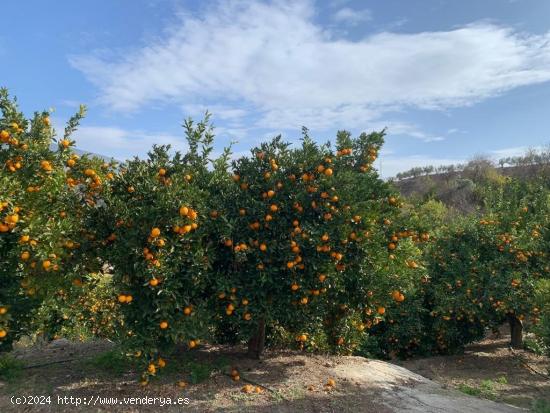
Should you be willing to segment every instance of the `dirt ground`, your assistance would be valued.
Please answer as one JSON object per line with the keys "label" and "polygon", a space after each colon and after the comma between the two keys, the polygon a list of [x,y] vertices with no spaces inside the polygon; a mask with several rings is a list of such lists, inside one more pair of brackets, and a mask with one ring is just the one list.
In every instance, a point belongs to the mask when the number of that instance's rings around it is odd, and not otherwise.
{"label": "dirt ground", "polygon": [[[403,412],[487,412],[510,412],[523,411],[511,406],[467,395],[455,389],[464,384],[476,389],[483,380],[495,380],[506,376],[506,384],[498,383],[492,389],[493,393],[479,395],[519,406],[529,406],[532,399],[550,398],[550,381],[534,373],[507,350],[506,337],[485,341],[470,347],[464,355],[421,359],[399,363],[406,368],[389,363],[357,357],[340,357],[304,354],[287,351],[268,352],[261,361],[246,359],[244,349],[206,346],[191,353],[183,351],[170,359],[162,375],[144,388],[136,383],[137,371],[122,359],[117,359],[108,342],[71,343],[63,339],[43,346],[17,349],[12,355],[25,363],[25,368],[17,375],[0,383],[0,412],[245,412]],[[145,397],[188,398],[189,404],[177,406],[144,405],[132,406],[125,404],[124,397]],[[51,404],[33,405],[12,405],[11,396],[29,396],[52,395]],[[549,360],[521,351],[520,355],[532,369],[544,372]],[[58,404],[58,396],[80,397],[81,406]],[[117,397],[116,404],[100,405],[98,398]],[[238,381],[231,380],[231,368],[237,368],[242,378]],[[182,379],[190,383],[182,389],[175,384]],[[248,383],[253,393],[243,393],[242,388]],[[326,386],[329,379],[334,379],[335,386]],[[429,381],[421,374],[438,382]]]}
{"label": "dirt ground", "polygon": [[524,350],[513,350],[509,348],[510,336],[504,328],[500,333],[500,337],[491,335],[482,341],[468,346],[463,355],[424,358],[398,362],[398,364],[418,374],[440,383],[445,387],[460,389],[465,392],[526,408],[530,408],[535,400],[546,400],[550,405],[550,361],[548,357],[540,356],[532,352]]}

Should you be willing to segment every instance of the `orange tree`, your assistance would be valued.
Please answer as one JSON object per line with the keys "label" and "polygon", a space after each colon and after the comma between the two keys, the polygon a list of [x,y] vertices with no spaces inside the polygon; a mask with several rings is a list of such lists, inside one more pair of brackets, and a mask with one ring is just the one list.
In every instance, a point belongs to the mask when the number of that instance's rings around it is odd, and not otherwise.
{"label": "orange tree", "polygon": [[135,158],[120,165],[103,199],[104,207],[96,209],[93,215],[99,257],[112,267],[112,287],[116,295],[112,296],[123,319],[118,338],[126,350],[140,359],[147,370],[142,379],[143,384],[165,364],[165,354],[177,344],[184,342],[189,349],[196,347],[203,338],[207,337],[210,319],[206,303],[209,296],[212,254],[216,254],[212,239],[207,206],[210,201],[210,188],[226,175],[227,152],[211,166],[210,160],[213,136],[206,119],[195,126],[190,120],[185,123],[189,151],[185,154],[171,152],[169,147],[154,147],[146,159]]}
{"label": "orange tree", "polygon": [[84,114],[84,108],[68,122],[63,138],[56,139],[47,112],[37,113],[29,120],[18,110],[15,101],[9,98],[7,90],[1,89],[0,94],[0,109],[2,113],[0,122],[0,350],[9,348],[12,342],[23,333],[27,333],[32,309],[36,308],[44,297],[68,286],[88,270],[98,266],[95,259],[86,258],[87,244],[82,232],[82,221],[87,214],[86,210],[93,207],[102,178],[90,168],[99,161],[85,158],[80,159],[71,152],[72,141],[70,137]]}
{"label": "orange tree", "polygon": [[425,263],[429,256],[429,252],[438,235],[446,230],[450,217],[450,213],[443,203],[432,200],[421,203],[413,203],[409,200],[403,200],[400,213],[395,219],[395,225],[402,229],[394,234],[400,239],[409,239],[421,253],[419,258],[415,261],[408,260],[409,265],[417,270],[414,279],[416,283],[409,288],[407,296],[406,306],[402,306],[395,302],[386,309],[386,323],[380,323],[371,329],[371,339],[363,346],[362,351],[366,355],[391,358],[395,356],[406,358],[418,354],[431,354],[434,350],[434,335],[430,328],[432,321],[428,309],[430,305],[427,301],[428,295],[431,290],[429,273]]}
{"label": "orange tree", "polygon": [[432,255],[429,263],[430,287],[426,295],[426,307],[430,313],[431,320],[426,326],[433,338],[433,352],[450,353],[461,350],[465,344],[483,337],[485,327],[496,323],[493,312],[486,307],[486,275],[490,273],[489,265],[491,264],[489,257],[494,257],[494,248],[492,235],[486,233],[473,218],[465,218],[461,221],[456,222],[440,234],[430,250]]}
{"label": "orange tree", "polygon": [[213,303],[219,326],[224,332],[231,331],[240,339],[248,340],[249,354],[258,358],[264,348],[266,327],[269,332],[278,327],[289,333],[300,347],[324,346],[335,351],[349,352],[356,348],[371,327],[385,321],[388,306],[405,306],[408,291],[414,288],[418,266],[414,259],[417,251],[406,234],[395,228],[393,221],[399,210],[399,199],[371,168],[383,141],[383,133],[362,134],[354,139],[346,132],[338,132],[336,152],[327,145],[317,146],[305,130],[301,146],[293,149],[279,138],[253,149],[251,156],[241,158],[233,162],[232,184],[215,194],[217,208],[210,211],[210,217],[219,222],[218,244],[222,251],[217,254],[214,267],[218,273],[213,279],[216,292]]}
{"label": "orange tree", "polygon": [[439,350],[452,351],[471,341],[482,337],[485,327],[497,328],[504,320],[510,323],[513,347],[522,346],[522,322],[528,315],[536,319],[539,311],[533,298],[538,280],[549,276],[547,233],[550,207],[547,189],[527,182],[512,181],[497,187],[488,188],[484,196],[486,204],[486,214],[480,218],[468,217],[442,235],[434,246],[430,263],[431,289],[428,298],[428,307],[433,318],[432,328]]}
{"label": "orange tree", "polygon": [[523,320],[530,317],[536,324],[540,311],[534,299],[538,280],[550,278],[549,234],[550,226],[550,182],[509,180],[505,185],[492,189],[494,193],[487,197],[487,207],[494,215],[497,221],[497,247],[500,257],[495,261],[488,287],[494,292],[493,300],[489,297],[491,306],[510,323],[512,346],[522,347]]}

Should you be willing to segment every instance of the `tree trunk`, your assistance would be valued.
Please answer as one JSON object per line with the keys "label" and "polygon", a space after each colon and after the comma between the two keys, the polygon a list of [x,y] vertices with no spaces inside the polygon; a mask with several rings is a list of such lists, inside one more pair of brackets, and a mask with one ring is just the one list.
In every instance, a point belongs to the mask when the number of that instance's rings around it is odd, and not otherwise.
{"label": "tree trunk", "polygon": [[264,349],[265,341],[265,318],[260,318],[258,322],[257,330],[255,334],[249,339],[248,344],[248,356],[255,359],[259,359]]}
{"label": "tree trunk", "polygon": [[511,344],[512,348],[518,349],[523,348],[523,334],[522,336],[523,325],[522,321],[518,319],[515,315],[509,315],[508,319],[510,327],[511,339]]}

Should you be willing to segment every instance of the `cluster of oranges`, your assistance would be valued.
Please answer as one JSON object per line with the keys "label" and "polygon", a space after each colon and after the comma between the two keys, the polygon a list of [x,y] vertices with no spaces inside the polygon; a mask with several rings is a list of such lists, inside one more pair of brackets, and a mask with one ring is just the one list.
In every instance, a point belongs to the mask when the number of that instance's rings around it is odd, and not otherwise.
{"label": "cluster of oranges", "polygon": [[223,292],[218,293],[218,299],[222,301],[226,300],[230,301],[224,307],[226,316],[232,316],[238,305],[242,306],[243,311],[242,316],[243,320],[248,321],[252,320],[252,313],[248,310],[250,302],[248,298],[243,298],[239,301],[236,294],[238,288],[234,287],[230,289],[230,295]]}
{"label": "cluster of oranges", "polygon": [[53,171],[53,167],[50,161],[44,160],[43,159],[40,163],[40,165],[41,169],[48,173]]}
{"label": "cluster of oranges", "polygon": [[97,190],[101,187],[102,183],[102,180],[98,173],[93,169],[91,168],[86,168],[84,171],[84,175],[86,178],[87,183],[88,181],[88,186],[93,192],[93,190]]}
{"label": "cluster of oranges", "polygon": [[[160,267],[161,265],[160,261],[155,255],[148,247],[144,247],[143,250],[143,256],[150,266]],[[158,284],[151,284],[151,286],[155,286]],[[159,231],[159,236],[160,234],[160,229]]]}
{"label": "cluster of oranges", "polygon": [[241,389],[242,392],[247,394],[256,393],[258,394],[263,392],[263,390],[260,386],[256,386],[251,384],[245,384]]}
{"label": "cluster of oranges", "polygon": [[231,370],[230,375],[233,381],[239,381],[240,379],[240,374],[237,368],[235,367],[234,366]]}
{"label": "cluster of oranges", "polygon": [[[161,369],[165,367],[166,366],[166,362],[163,358],[159,357],[156,361],[157,362],[152,362],[148,364],[147,368],[147,372],[151,375],[155,375],[157,371],[157,369]],[[141,384],[143,385],[147,384],[147,379],[145,375],[142,379]]]}
{"label": "cluster of oranges", "polygon": [[21,156],[17,156],[13,159],[9,159],[5,162],[7,169],[11,172],[15,172],[23,167],[23,157]]}
{"label": "cluster of oranges", "polygon": [[[19,213],[22,209],[18,207],[14,207],[11,213],[6,214],[0,223],[0,233],[4,233],[8,232],[12,230],[16,227],[19,222],[20,218]],[[5,201],[0,204],[0,212],[9,205]]]}
{"label": "cluster of oranges", "polygon": [[127,295],[123,294],[119,294],[117,298],[118,302],[122,304],[126,303],[127,304],[131,303],[133,300],[133,296],[129,294]]}
{"label": "cluster of oranges", "polygon": [[9,129],[11,129],[11,133],[9,130],[0,130],[0,143],[8,144],[15,146],[19,145],[19,140],[13,135],[24,133],[24,129],[20,127],[18,123],[14,122],[9,124]]}
{"label": "cluster of oranges", "polygon": [[198,228],[198,223],[193,221],[195,221],[198,219],[198,212],[192,208],[187,206],[181,206],[179,209],[179,216],[184,217],[193,222],[185,223],[181,225],[177,224],[173,226],[173,231],[178,234],[182,235],[190,232]]}
{"label": "cluster of oranges", "polygon": [[405,296],[398,290],[394,290],[392,293],[392,298],[397,302],[402,302],[405,300]]}

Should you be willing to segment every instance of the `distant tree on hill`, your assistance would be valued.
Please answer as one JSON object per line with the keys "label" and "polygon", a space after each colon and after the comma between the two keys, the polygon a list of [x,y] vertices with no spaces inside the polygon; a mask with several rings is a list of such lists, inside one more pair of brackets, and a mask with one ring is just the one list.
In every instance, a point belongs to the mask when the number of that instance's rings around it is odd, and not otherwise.
{"label": "distant tree on hill", "polygon": [[413,178],[416,178],[422,175],[423,173],[423,168],[421,167],[414,167],[416,168],[412,168],[410,171]]}
{"label": "distant tree on hill", "polygon": [[486,157],[482,155],[478,155],[468,162],[464,170],[464,175],[470,179],[474,182],[484,182],[488,181],[490,177],[496,173],[493,161]]}
{"label": "distant tree on hill", "polygon": [[431,165],[423,168],[423,171],[426,176],[427,176],[433,173],[435,169],[433,165],[432,167]]}

